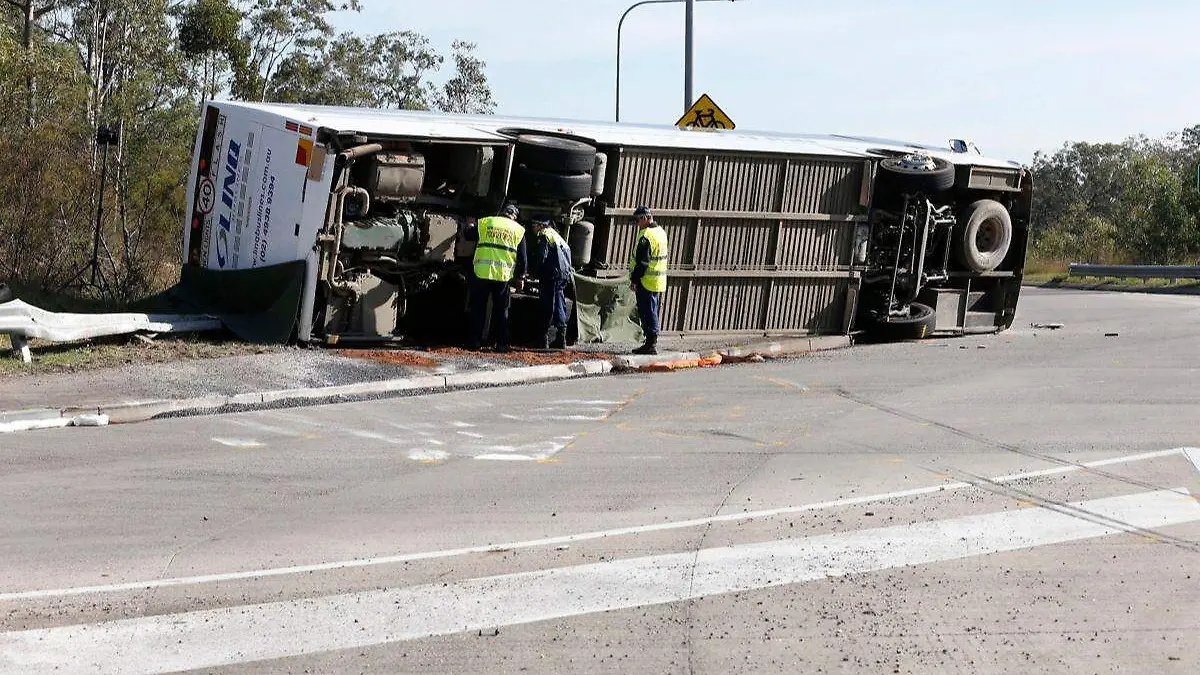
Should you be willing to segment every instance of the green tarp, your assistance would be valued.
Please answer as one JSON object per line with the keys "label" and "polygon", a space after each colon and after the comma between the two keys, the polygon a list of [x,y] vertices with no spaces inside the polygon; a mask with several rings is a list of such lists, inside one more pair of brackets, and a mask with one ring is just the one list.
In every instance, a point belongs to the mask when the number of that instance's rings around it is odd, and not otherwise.
{"label": "green tarp", "polygon": [[186,265],[177,286],[138,302],[135,307],[139,311],[216,315],[237,337],[250,342],[268,344],[287,343],[293,335],[299,313],[305,268],[305,262],[301,260],[266,267],[242,270],[217,271]]}
{"label": "green tarp", "polygon": [[574,278],[578,337],[578,343],[625,343],[642,341],[643,335],[637,312],[636,299],[628,278],[612,279],[600,279],[576,274]]}

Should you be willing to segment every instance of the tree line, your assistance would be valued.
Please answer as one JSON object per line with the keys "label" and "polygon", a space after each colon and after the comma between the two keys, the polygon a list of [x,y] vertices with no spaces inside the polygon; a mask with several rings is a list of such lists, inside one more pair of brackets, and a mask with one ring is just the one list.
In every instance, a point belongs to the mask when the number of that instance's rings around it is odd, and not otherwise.
{"label": "tree line", "polygon": [[1037,153],[1032,162],[1034,190],[1031,260],[1051,266],[1074,262],[1152,264],[1196,264],[1200,253],[1200,193],[1197,189],[1200,152],[1200,124],[1160,138],[1134,136],[1121,143],[1067,143],[1053,153]]}
{"label": "tree line", "polygon": [[361,10],[356,0],[0,0],[0,227],[0,279],[54,291],[72,285],[93,253],[93,230],[101,201],[100,176],[105,154],[96,137],[101,126],[116,130],[119,142],[109,147],[105,176],[100,257],[104,296],[115,301],[131,300],[169,284],[177,278],[190,154],[203,101],[220,98],[491,114],[495,107],[482,62],[471,43],[456,40],[445,55],[417,32],[402,30],[369,35],[335,30],[330,20],[338,13]]}

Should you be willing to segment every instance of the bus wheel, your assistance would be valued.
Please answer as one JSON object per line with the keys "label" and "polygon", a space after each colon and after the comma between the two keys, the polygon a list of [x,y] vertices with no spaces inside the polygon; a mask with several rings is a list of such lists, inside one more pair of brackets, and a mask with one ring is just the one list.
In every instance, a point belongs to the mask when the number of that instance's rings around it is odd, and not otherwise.
{"label": "bus wheel", "polygon": [[524,134],[517,137],[515,163],[524,165],[533,170],[565,174],[592,172],[596,163],[596,148],[586,143],[571,139],[542,135]]}
{"label": "bus wheel", "polygon": [[877,319],[869,332],[870,337],[882,341],[914,340],[926,338],[931,335],[935,327],[936,317],[932,308],[921,303],[911,302],[905,314],[898,316],[891,316],[881,319]]}
{"label": "bus wheel", "polygon": [[905,194],[921,194],[932,196],[952,188],[956,179],[953,165],[941,159],[919,154],[913,154],[896,157],[890,157],[880,161],[876,187],[875,204],[884,203],[899,198]]}
{"label": "bus wheel", "polygon": [[590,196],[593,182],[592,175],[587,173],[567,174],[554,173],[536,170],[523,165],[516,167],[513,171],[510,191],[515,197],[529,199],[551,199],[578,200]]}
{"label": "bus wheel", "polygon": [[957,231],[957,258],[968,269],[974,272],[987,272],[996,269],[1003,261],[1007,255],[1013,238],[1013,226],[1007,209],[997,201],[985,199],[974,202],[969,205],[959,220],[960,226]]}

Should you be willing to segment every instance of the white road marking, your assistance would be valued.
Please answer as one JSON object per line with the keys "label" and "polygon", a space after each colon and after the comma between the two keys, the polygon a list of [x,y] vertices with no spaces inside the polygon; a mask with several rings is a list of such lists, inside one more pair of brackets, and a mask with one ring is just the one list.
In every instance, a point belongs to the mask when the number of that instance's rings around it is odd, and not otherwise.
{"label": "white road marking", "polygon": [[[117,592],[271,577],[377,566],[486,553],[498,549],[522,549],[561,545],[591,540],[705,526],[712,523],[751,520],[879,502],[970,488],[972,484],[964,482],[949,482],[938,485],[767,510],[751,511],[678,521],[587,532],[533,540],[413,553],[285,567],[79,587],[34,590],[0,593],[0,601],[63,597],[88,594]],[[1112,458],[1052,469],[1056,473],[1070,473],[1094,467],[1136,462],[1179,455],[1188,451],[1200,451],[1197,447],[1166,450]],[[992,482],[1008,482],[1046,475],[1045,470],[992,478]]]}
{"label": "white road marking", "polygon": [[1080,502],[1072,506],[1121,525],[1107,525],[1044,508],[1020,509],[908,525],[653,556],[405,588],[397,588],[0,634],[0,671],[35,675],[39,673],[165,673],[292,657],[681,601],[705,596],[753,590],[1095,538],[1137,529],[1155,528],[1200,520],[1200,504],[1181,488]]}
{"label": "white road marking", "polygon": [[582,415],[578,414],[560,415],[547,415],[525,416],[506,414],[501,415],[503,418],[514,421],[529,422],[560,421],[603,421],[607,419],[608,413],[600,415]]}
{"label": "white road marking", "polygon": [[225,438],[215,437],[211,439],[217,443],[225,446],[243,449],[248,449],[265,447],[265,444],[254,439],[242,438]]}
{"label": "white road marking", "polygon": [[449,458],[449,453],[439,450],[413,449],[408,454],[408,458],[412,460],[430,462],[439,461],[443,461]]}
{"label": "white road marking", "polygon": [[534,461],[540,458],[532,456],[517,454],[489,453],[474,456],[475,460],[496,461]]}
{"label": "white road marking", "polygon": [[[494,445],[477,448],[478,452],[472,456],[477,460],[504,461],[533,461],[550,459],[559,452],[566,448],[567,444],[561,442],[547,441],[546,442],[518,445],[519,446]],[[568,442],[574,438],[567,438]]]}
{"label": "white road marking", "polygon": [[462,431],[457,431],[456,434],[466,437],[477,439],[482,439],[486,437],[481,434],[472,432]]}
{"label": "white road marking", "polygon": [[262,432],[271,433],[287,437],[298,437],[304,435],[295,431],[275,426],[252,421],[248,419],[234,417],[227,420],[234,424],[256,430]]}
{"label": "white road marking", "polygon": [[1191,462],[1198,472],[1200,472],[1200,448],[1185,448],[1183,453],[1187,459]]}

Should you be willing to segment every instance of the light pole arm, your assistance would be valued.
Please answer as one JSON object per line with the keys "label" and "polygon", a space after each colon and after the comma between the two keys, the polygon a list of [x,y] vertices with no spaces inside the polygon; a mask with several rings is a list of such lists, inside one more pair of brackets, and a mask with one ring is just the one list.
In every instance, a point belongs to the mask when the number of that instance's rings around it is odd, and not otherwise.
{"label": "light pole arm", "polygon": [[635,3],[626,9],[619,19],[617,32],[616,45],[616,72],[615,95],[615,121],[620,122],[620,87],[621,65],[621,47],[623,23],[630,12],[640,6],[648,4],[664,4],[681,2],[683,0],[643,0]]}
{"label": "light pole arm", "polygon": [[[615,121],[620,122],[620,88],[621,66],[621,51],[623,23],[631,11],[641,6],[651,4],[675,4],[687,2],[689,0],[641,0],[628,7],[621,16],[618,23],[616,42],[616,65],[615,88]],[[735,2],[739,0],[693,0],[697,2],[708,2],[721,1]],[[685,90],[690,89],[690,84],[685,86]],[[685,105],[691,105],[690,101]]]}

